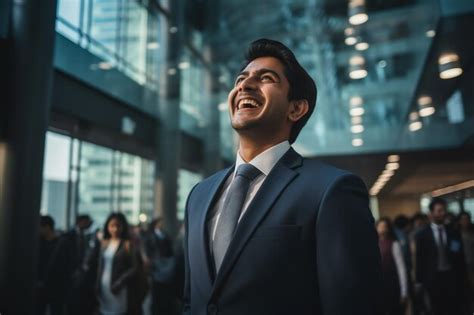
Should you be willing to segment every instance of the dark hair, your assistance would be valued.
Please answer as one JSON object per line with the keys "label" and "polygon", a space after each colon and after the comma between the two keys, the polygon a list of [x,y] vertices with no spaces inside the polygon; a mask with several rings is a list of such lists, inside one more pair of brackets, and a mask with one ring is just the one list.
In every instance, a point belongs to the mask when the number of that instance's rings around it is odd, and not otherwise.
{"label": "dark hair", "polygon": [[76,217],[76,223],[82,221],[87,221],[92,222],[92,220],[90,216],[86,214],[81,214]]}
{"label": "dark hair", "polygon": [[388,233],[387,234],[389,239],[393,241],[397,240],[396,234],[395,234],[392,223],[390,219],[386,217],[383,217],[378,220],[377,221],[375,225],[376,227],[381,223],[386,223],[388,229]]}
{"label": "dark hair", "polygon": [[150,231],[153,231],[155,228],[156,224],[157,224],[162,221],[162,218],[161,217],[157,217],[153,219],[150,223],[148,227]]}
{"label": "dark hair", "polygon": [[44,215],[40,217],[40,226],[48,226],[52,229],[50,230],[54,230],[55,226],[55,222],[53,218],[51,216],[47,215]]}
{"label": "dark hair", "polygon": [[410,222],[408,218],[404,215],[399,215],[394,219],[393,224],[394,226],[399,229],[404,229]]}
{"label": "dark hair", "polygon": [[458,220],[461,219],[462,216],[467,216],[471,222],[471,214],[469,212],[465,211],[461,211],[458,215]]}
{"label": "dark hair", "polygon": [[273,57],[278,59],[284,65],[284,73],[289,83],[288,101],[305,99],[308,102],[309,108],[308,112],[294,124],[290,133],[289,142],[293,143],[296,139],[302,129],[309,119],[316,105],[317,91],[316,85],[314,81],[306,71],[299,63],[291,50],[280,42],[268,39],[258,39],[250,44],[245,55],[245,60],[241,70],[243,70],[249,63],[258,58],[263,57]]}
{"label": "dark hair", "polygon": [[444,205],[442,206],[447,207],[447,201],[441,198],[433,198],[430,203],[429,206],[430,213],[431,212],[433,212],[435,205],[437,204]]}
{"label": "dark hair", "polygon": [[125,217],[122,213],[116,212],[114,212],[109,215],[104,225],[103,232],[103,238],[108,240],[111,236],[107,228],[109,223],[112,219],[116,219],[119,223],[122,229],[122,230],[119,237],[123,240],[127,240],[130,239],[129,228],[129,226]]}

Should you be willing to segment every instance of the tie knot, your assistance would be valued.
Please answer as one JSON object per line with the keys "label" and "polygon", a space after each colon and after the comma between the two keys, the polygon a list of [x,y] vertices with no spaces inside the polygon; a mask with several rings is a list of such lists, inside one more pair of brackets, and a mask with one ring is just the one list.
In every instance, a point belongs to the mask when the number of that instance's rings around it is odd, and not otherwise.
{"label": "tie knot", "polygon": [[247,163],[239,166],[236,173],[236,176],[240,176],[244,177],[250,181],[252,181],[258,176],[261,174],[261,171],[251,164]]}

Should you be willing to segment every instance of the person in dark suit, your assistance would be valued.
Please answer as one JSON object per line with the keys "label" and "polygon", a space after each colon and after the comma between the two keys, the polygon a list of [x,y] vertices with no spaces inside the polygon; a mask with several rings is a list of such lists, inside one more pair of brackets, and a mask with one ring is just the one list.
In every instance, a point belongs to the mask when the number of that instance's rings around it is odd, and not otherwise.
{"label": "person in dark suit", "polygon": [[370,315],[378,313],[379,292],[381,287],[381,269],[378,243],[365,185],[359,177],[316,160],[302,158],[291,146],[314,110],[316,99],[316,84],[298,62],[292,52],[280,42],[261,38],[252,43],[247,51],[245,63],[237,77],[228,98],[231,124],[240,137],[239,151],[234,165],[211,176],[194,187],[187,200],[185,220],[186,235],[185,240],[186,275],[183,313],[192,315],[219,314],[225,315],[356,314]]}
{"label": "person in dark suit", "polygon": [[83,214],[77,216],[75,227],[68,232],[63,236],[67,245],[69,265],[68,277],[69,287],[68,285],[67,301],[66,305],[68,314],[73,315],[92,314],[94,291],[94,277],[95,271],[91,269],[88,261],[91,255],[99,243],[94,234],[87,232],[93,222],[89,215]]}
{"label": "person in dark suit", "polygon": [[175,297],[172,285],[174,278],[174,274],[176,262],[173,250],[173,244],[167,233],[163,229],[162,218],[156,218],[151,222],[145,243],[145,251],[150,263],[152,283],[152,299],[151,310],[153,315],[167,314],[171,315],[175,313],[173,303]]}
{"label": "person in dark suit", "polygon": [[429,205],[431,224],[427,226],[417,234],[415,239],[416,263],[416,279],[418,283],[422,284],[430,299],[433,314],[438,315],[452,315],[461,314],[462,297],[464,296],[464,285],[466,276],[466,272],[462,242],[461,238],[458,232],[449,225],[444,225],[447,205],[445,200],[438,198],[434,198]]}

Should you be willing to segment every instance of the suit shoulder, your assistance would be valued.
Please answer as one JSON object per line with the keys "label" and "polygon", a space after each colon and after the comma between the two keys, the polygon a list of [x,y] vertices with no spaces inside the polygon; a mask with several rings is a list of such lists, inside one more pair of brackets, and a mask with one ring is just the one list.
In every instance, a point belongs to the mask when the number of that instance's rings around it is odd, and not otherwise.
{"label": "suit shoulder", "polygon": [[349,171],[335,167],[335,166],[325,163],[316,159],[309,159],[305,158],[303,161],[302,169],[304,173],[308,173],[310,177],[311,176],[317,176],[319,180],[323,180],[329,184],[331,183],[340,181],[346,178],[354,179],[357,181],[362,181],[358,175],[354,174]]}

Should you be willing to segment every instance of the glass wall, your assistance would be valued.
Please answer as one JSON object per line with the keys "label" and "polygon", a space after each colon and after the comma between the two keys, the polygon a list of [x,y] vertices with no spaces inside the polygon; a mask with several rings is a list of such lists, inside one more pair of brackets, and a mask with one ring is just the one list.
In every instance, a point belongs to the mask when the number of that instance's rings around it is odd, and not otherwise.
{"label": "glass wall", "polygon": [[160,59],[160,32],[159,13],[139,1],[131,0],[58,0],[56,31],[58,35],[56,40],[55,63],[56,67],[130,104],[138,107],[152,114],[156,114],[156,99],[150,96],[157,88]]}
{"label": "glass wall", "polygon": [[101,227],[109,213],[113,211],[118,211],[125,214],[130,223],[136,224],[153,216],[154,204],[154,162],[144,158],[79,140],[48,131],[47,135],[44,168],[43,191],[41,213],[51,215],[55,220],[58,229],[65,230],[73,225],[76,214],[89,214],[93,219],[96,227]]}
{"label": "glass wall", "polygon": [[192,172],[184,169],[180,169],[178,175],[178,203],[177,216],[178,220],[184,220],[185,209],[187,198],[193,187],[203,179],[202,175],[198,173]]}

